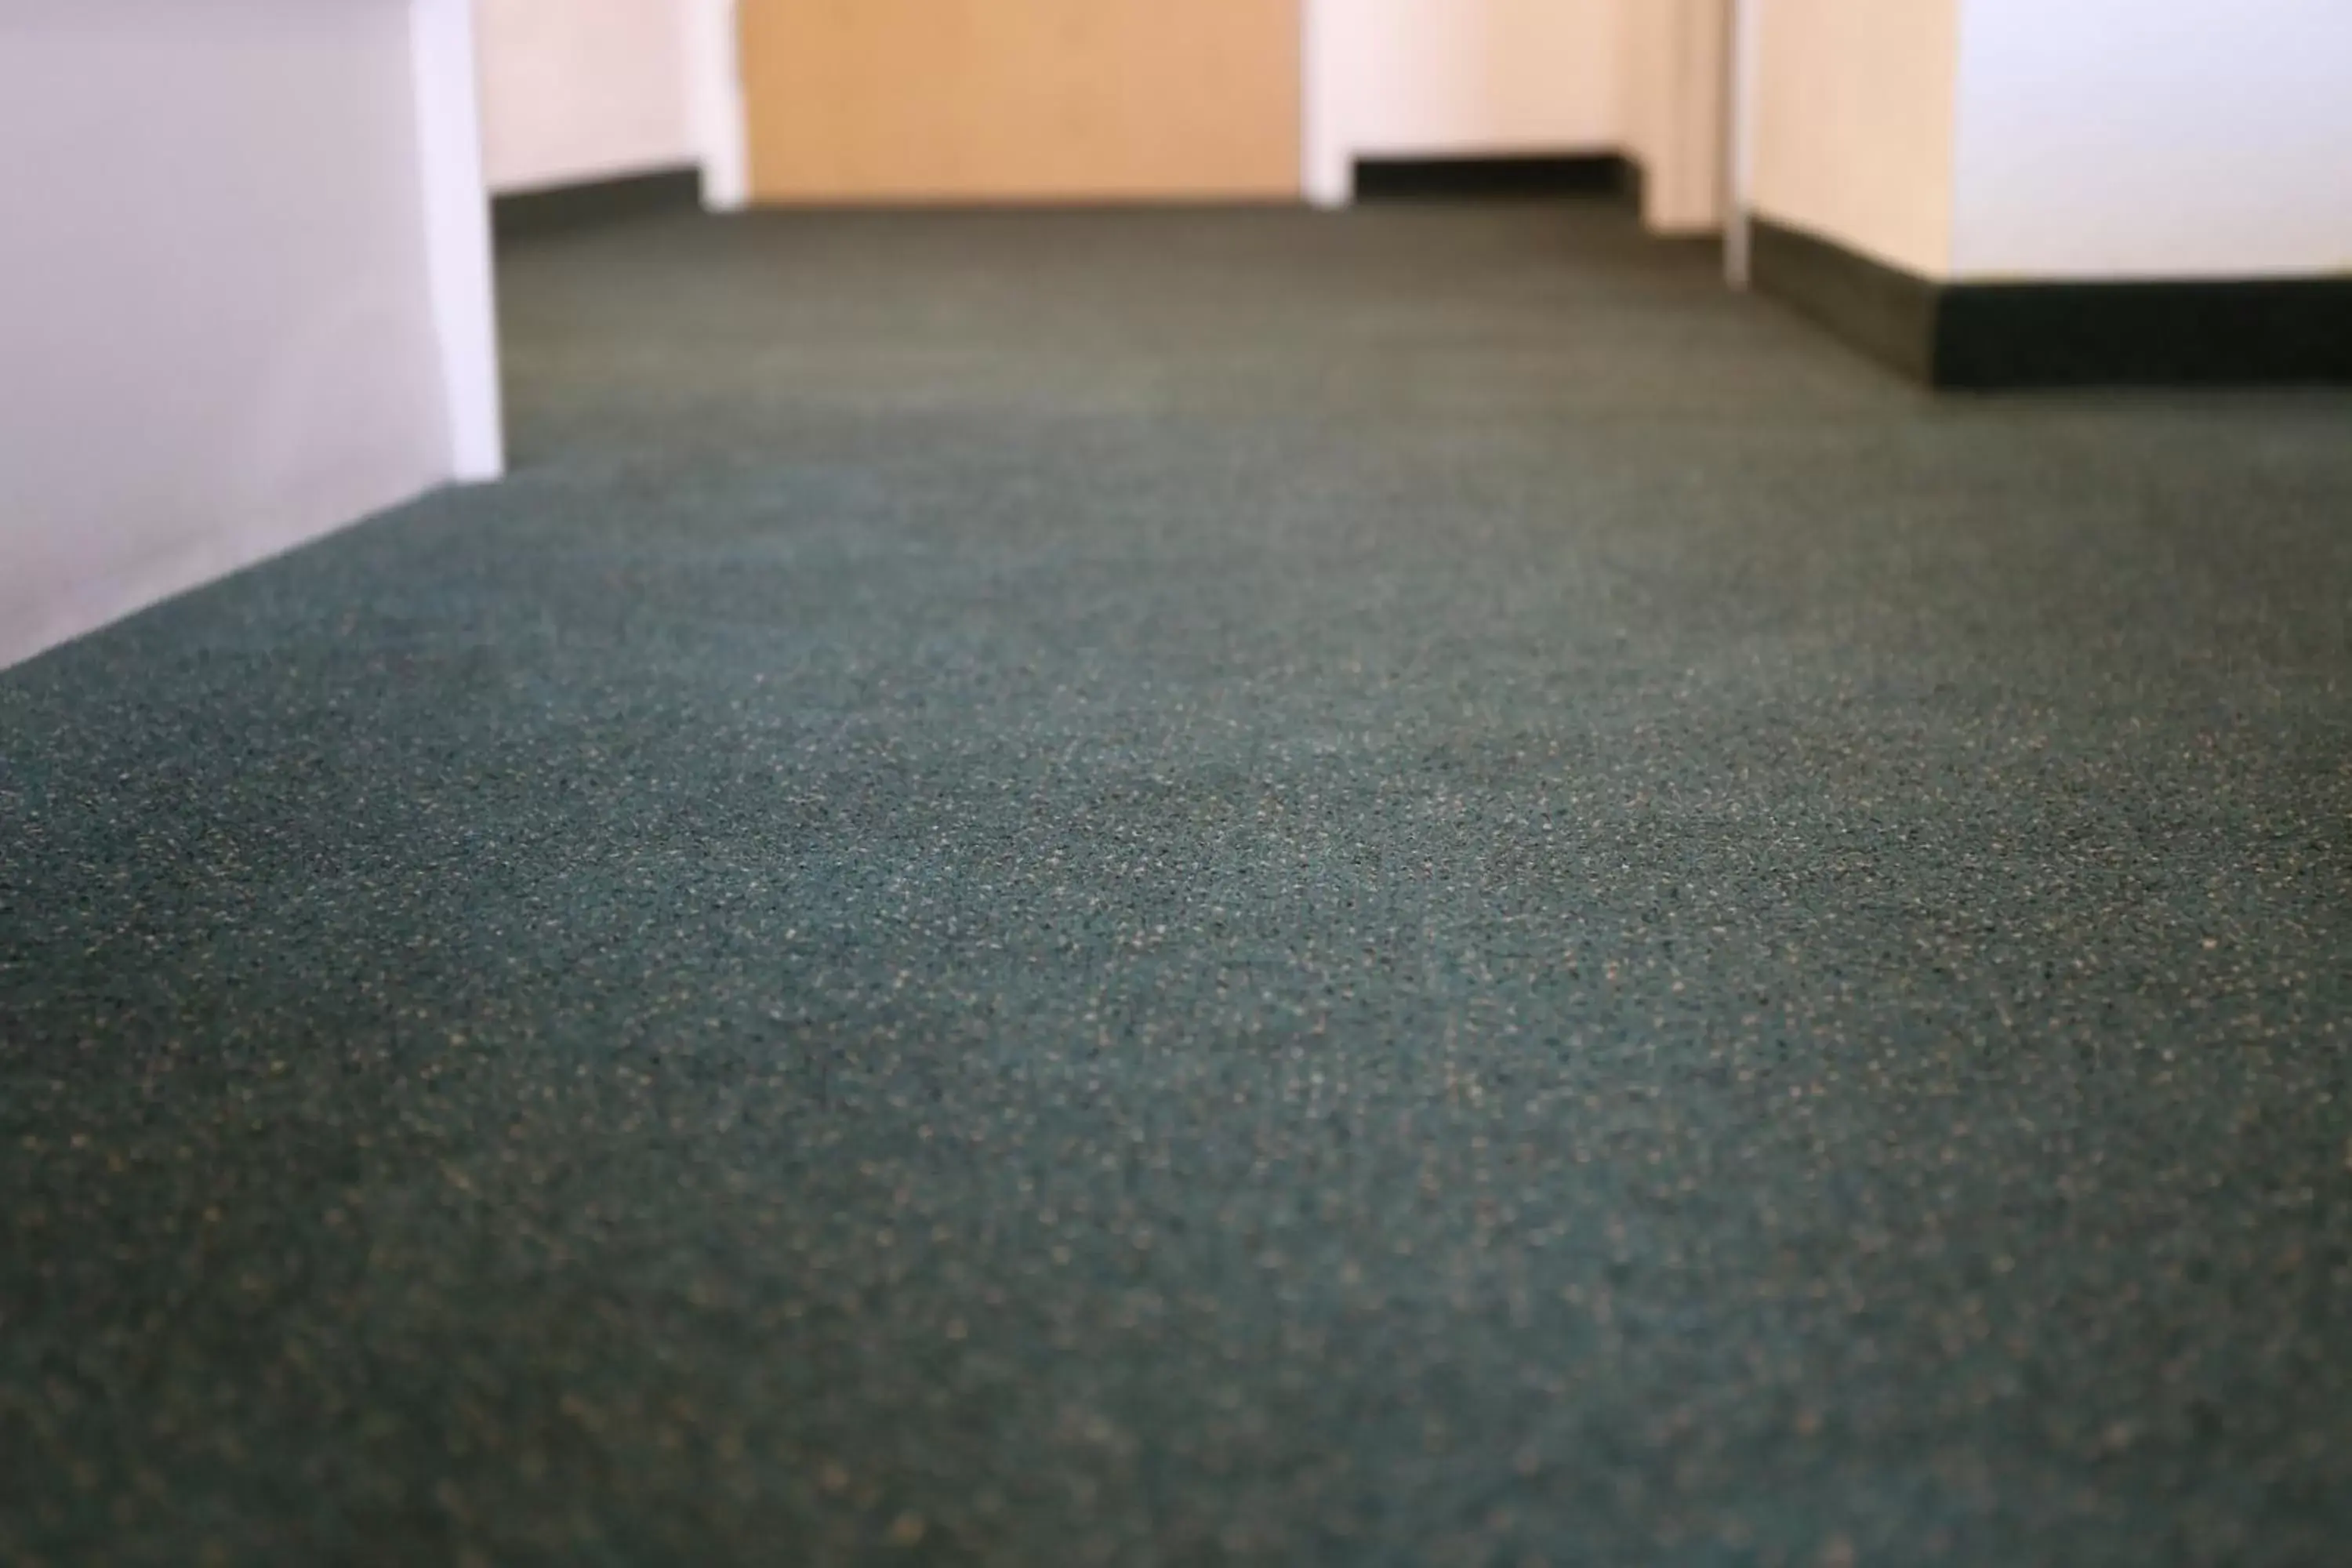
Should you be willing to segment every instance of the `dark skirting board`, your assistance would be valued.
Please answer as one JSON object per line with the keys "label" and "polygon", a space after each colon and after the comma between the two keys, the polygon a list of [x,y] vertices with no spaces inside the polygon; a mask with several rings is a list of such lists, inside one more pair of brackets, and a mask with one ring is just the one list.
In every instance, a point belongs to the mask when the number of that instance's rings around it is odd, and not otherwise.
{"label": "dark skirting board", "polygon": [[1758,218],[1752,226],[1752,276],[1757,289],[1790,305],[1866,353],[1934,387],[1970,391],[2101,385],[2271,384],[2352,382],[2352,278],[2105,282],[1937,283],[1803,232]]}

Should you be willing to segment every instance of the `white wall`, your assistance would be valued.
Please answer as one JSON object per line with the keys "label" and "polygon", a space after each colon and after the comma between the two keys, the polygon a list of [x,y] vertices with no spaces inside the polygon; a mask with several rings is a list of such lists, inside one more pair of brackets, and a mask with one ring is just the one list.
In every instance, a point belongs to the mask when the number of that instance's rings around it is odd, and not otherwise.
{"label": "white wall", "polygon": [[1614,151],[1622,141],[1622,5],[1648,0],[1306,0],[1307,189],[1312,201],[1343,203],[1352,192],[1352,163],[1360,156],[1428,156]]}
{"label": "white wall", "polygon": [[1951,270],[1965,278],[2231,278],[2352,271],[2352,0],[1965,0],[1959,47],[1959,104]]}
{"label": "white wall", "polygon": [[[457,477],[496,471],[498,454],[487,236],[473,137],[471,63],[463,0],[11,0],[0,16],[0,208],[10,215],[0,258],[0,665]],[[427,104],[444,120],[427,132],[419,115]]]}
{"label": "white wall", "polygon": [[700,163],[703,160],[693,82],[698,60],[697,0],[477,0],[480,37],[485,160],[493,191],[509,192]]}
{"label": "white wall", "polygon": [[[1952,267],[1955,120],[1960,0],[1758,0],[1748,154],[1750,203],[1758,215],[1930,278],[1948,278]],[[2022,0],[2045,16],[2077,4],[2077,0]]]}

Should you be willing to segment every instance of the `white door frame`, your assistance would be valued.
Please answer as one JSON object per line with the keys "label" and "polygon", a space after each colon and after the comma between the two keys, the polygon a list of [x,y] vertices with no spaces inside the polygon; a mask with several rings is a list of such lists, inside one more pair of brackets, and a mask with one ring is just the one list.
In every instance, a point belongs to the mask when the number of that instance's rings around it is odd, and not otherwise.
{"label": "white door frame", "polygon": [[1752,278],[1752,192],[1754,177],[1755,124],[1765,0],[1733,0],[1727,164],[1725,247],[1727,278],[1735,289],[1747,289]]}
{"label": "white door frame", "polygon": [[498,479],[505,467],[498,342],[488,195],[485,188],[475,25],[471,0],[410,0],[410,44],[427,284],[439,353],[449,433],[451,478],[461,483]]}
{"label": "white door frame", "polygon": [[702,166],[702,199],[706,209],[720,212],[742,210],[750,202],[749,142],[740,68],[739,0],[688,0],[686,7],[688,95],[693,141]]}

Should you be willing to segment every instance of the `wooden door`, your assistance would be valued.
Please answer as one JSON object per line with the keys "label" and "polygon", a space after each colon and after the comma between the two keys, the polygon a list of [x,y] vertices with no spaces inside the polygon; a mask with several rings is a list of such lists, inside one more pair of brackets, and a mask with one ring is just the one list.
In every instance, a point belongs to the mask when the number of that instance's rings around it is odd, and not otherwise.
{"label": "wooden door", "polygon": [[742,58],[754,200],[776,203],[1279,199],[1301,191],[1300,0],[742,0]]}

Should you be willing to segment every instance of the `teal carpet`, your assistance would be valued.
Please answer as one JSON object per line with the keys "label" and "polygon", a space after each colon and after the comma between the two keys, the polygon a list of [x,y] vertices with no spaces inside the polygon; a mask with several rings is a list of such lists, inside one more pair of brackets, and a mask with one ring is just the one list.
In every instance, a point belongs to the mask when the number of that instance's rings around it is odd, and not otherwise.
{"label": "teal carpet", "polygon": [[2335,394],[1931,401],[1594,205],[1360,211],[658,218],[513,249],[503,271],[516,477],[424,502],[0,675],[0,1562],[28,1563],[1956,1564],[2333,1564],[2352,1538],[2352,396]]}

